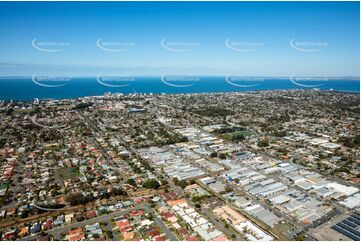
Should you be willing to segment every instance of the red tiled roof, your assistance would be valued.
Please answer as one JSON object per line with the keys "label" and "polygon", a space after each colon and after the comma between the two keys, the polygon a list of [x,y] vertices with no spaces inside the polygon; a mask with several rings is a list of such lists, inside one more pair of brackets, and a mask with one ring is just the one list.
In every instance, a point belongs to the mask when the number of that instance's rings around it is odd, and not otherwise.
{"label": "red tiled roof", "polygon": [[67,233],[69,233],[69,235],[74,236],[74,235],[78,235],[78,234],[83,232],[83,228],[82,227],[78,227],[78,228],[71,230]]}
{"label": "red tiled roof", "polygon": [[129,226],[129,222],[127,221],[119,221],[115,223],[119,226],[117,227],[120,227]]}
{"label": "red tiled roof", "polygon": [[196,236],[189,236],[187,239],[187,241],[199,241],[199,238]]}
{"label": "red tiled roof", "polygon": [[175,215],[171,212],[162,212],[161,215],[162,217],[167,218],[173,217]]}
{"label": "red tiled roof", "polygon": [[134,216],[140,216],[144,214],[144,211],[142,210],[133,210],[129,212],[129,216],[133,217]]}
{"label": "red tiled roof", "polygon": [[53,224],[53,221],[51,220],[46,221],[43,225],[43,228],[46,230],[51,229]]}
{"label": "red tiled roof", "polygon": [[85,239],[85,235],[82,233],[83,234],[76,235],[69,238],[69,241],[78,241],[84,239]]}
{"label": "red tiled roof", "polygon": [[162,195],[163,197],[166,201],[173,200],[174,200],[178,198],[176,194],[177,193],[171,192],[167,193],[163,193]]}
{"label": "red tiled roof", "polygon": [[5,233],[3,237],[4,239],[9,240],[7,239],[12,239],[15,235],[15,231],[13,231],[11,232]]}
{"label": "red tiled roof", "polygon": [[138,198],[134,198],[134,203],[138,204],[138,203],[142,202],[143,198],[142,200],[142,197],[136,197]]}
{"label": "red tiled roof", "polygon": [[92,210],[93,211],[87,211],[85,214],[86,218],[89,218],[87,219],[92,218],[96,217],[96,212]]}
{"label": "red tiled roof", "polygon": [[128,232],[132,230],[132,226],[128,225],[126,226],[120,227],[118,228],[122,231],[120,232],[126,233],[124,232]]}
{"label": "red tiled roof", "polygon": [[226,236],[221,235],[213,239],[213,241],[227,241],[228,240]]}
{"label": "red tiled roof", "polygon": [[153,230],[147,233],[149,235],[147,236],[153,237],[161,235],[160,234],[160,232],[156,230]]}
{"label": "red tiled roof", "polygon": [[165,237],[163,236],[158,236],[154,238],[156,242],[157,241],[165,241]]}

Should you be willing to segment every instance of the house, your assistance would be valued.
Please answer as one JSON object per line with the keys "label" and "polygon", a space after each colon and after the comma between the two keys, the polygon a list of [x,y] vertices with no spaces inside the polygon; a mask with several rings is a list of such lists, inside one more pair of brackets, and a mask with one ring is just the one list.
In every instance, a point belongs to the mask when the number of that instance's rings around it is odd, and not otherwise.
{"label": "house", "polygon": [[133,239],[135,234],[134,232],[124,232],[122,235],[124,239],[124,240],[128,241]]}
{"label": "house", "polygon": [[40,232],[41,230],[41,225],[40,223],[37,223],[33,224],[30,228],[30,230],[31,234],[35,234]]}
{"label": "house", "polygon": [[147,226],[152,224],[154,222],[148,219],[146,219],[141,221],[141,226]]}
{"label": "house", "polygon": [[163,218],[172,223],[174,223],[178,220],[176,216],[175,217],[174,213],[170,212],[162,212],[161,215]]}
{"label": "house", "polygon": [[103,237],[103,233],[102,231],[99,223],[94,223],[96,224],[86,225],[85,228],[87,232],[87,237],[90,238],[99,238]]}
{"label": "house", "polygon": [[167,238],[163,235],[164,236],[157,236],[153,238],[155,241],[165,241],[166,239]]}
{"label": "house", "polygon": [[69,237],[69,241],[81,241],[85,240],[85,235],[82,233],[71,237]]}
{"label": "house", "polygon": [[68,234],[71,236],[73,236],[83,233],[83,228],[81,227],[79,227],[75,229],[69,231]]}
{"label": "house", "polygon": [[119,203],[117,203],[113,206],[117,209],[122,209],[123,207],[123,205],[120,201]]}
{"label": "house", "polygon": [[199,241],[199,238],[197,236],[193,235],[191,236],[190,236],[185,240],[190,241]]}
{"label": "house", "polygon": [[142,210],[133,210],[129,212],[129,216],[132,217],[142,216],[144,213],[144,211]]}
{"label": "house", "polygon": [[150,238],[153,238],[160,235],[160,232],[159,231],[154,229],[154,230],[149,231],[147,234]]}
{"label": "house", "polygon": [[93,210],[85,212],[85,215],[86,219],[90,219],[96,217],[97,215],[97,213]]}
{"label": "house", "polygon": [[53,225],[55,226],[60,225],[64,223],[64,217],[65,217],[63,213],[62,215],[60,215],[54,220]]}
{"label": "house", "polygon": [[19,235],[21,237],[27,236],[29,233],[29,227],[27,226],[26,226],[19,228],[18,236]]}
{"label": "house", "polygon": [[116,223],[118,226],[119,227],[131,226],[130,225],[130,224],[127,220],[123,220],[121,221],[116,221]]}
{"label": "house", "polygon": [[13,208],[9,208],[6,213],[8,215],[6,216],[11,216],[16,214],[17,209],[15,207]]}
{"label": "house", "polygon": [[72,213],[68,214],[66,214],[65,217],[65,221],[66,223],[70,223],[71,221],[74,216],[74,214]]}
{"label": "house", "polygon": [[141,197],[137,197],[135,198],[134,199],[134,204],[140,204],[143,200],[143,198]]}
{"label": "house", "polygon": [[18,215],[21,216],[21,214],[27,210],[28,209],[28,205],[22,205],[24,206],[20,206],[18,209]]}
{"label": "house", "polygon": [[130,201],[124,201],[123,204],[124,207],[128,207],[132,205],[132,202]]}
{"label": "house", "polygon": [[83,221],[84,219],[84,214],[80,212],[80,213],[75,214],[75,219],[78,221]]}
{"label": "house", "polygon": [[120,221],[115,221],[120,231],[124,233],[124,232],[128,232],[132,230],[132,226],[130,224],[127,220],[124,219]]}
{"label": "house", "polygon": [[179,200],[175,200],[167,201],[167,204],[172,207],[178,204],[181,204],[186,202],[186,200],[184,199],[177,199]]}
{"label": "house", "polygon": [[0,212],[0,219],[1,219],[5,218],[6,214],[6,211],[4,210]]}
{"label": "house", "polygon": [[188,231],[186,231],[188,230],[182,227],[178,229],[177,228],[177,233],[183,237],[184,238],[188,237],[190,235]]}
{"label": "house", "polygon": [[3,234],[2,239],[5,240],[11,240],[15,238],[16,234],[16,230],[15,229],[10,231],[9,231]]}
{"label": "house", "polygon": [[53,226],[53,221],[51,218],[49,219],[43,223],[42,228],[44,230],[48,230],[52,228]]}
{"label": "house", "polygon": [[240,223],[246,220],[242,215],[235,210],[231,208],[227,205],[228,206],[219,207],[213,210],[214,213],[221,218],[227,222],[232,224],[233,225],[239,224]]}
{"label": "house", "polygon": [[228,241],[228,238],[225,236],[221,235],[213,239],[213,241]]}
{"label": "house", "polygon": [[165,201],[176,200],[178,197],[175,192],[170,192],[166,193],[162,193],[161,195],[162,197]]}

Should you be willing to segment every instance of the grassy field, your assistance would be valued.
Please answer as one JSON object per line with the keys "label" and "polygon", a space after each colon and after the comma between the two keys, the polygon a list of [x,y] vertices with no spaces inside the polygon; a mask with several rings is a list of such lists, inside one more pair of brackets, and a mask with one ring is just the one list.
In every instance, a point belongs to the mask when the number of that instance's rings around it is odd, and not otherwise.
{"label": "grassy field", "polygon": [[245,137],[253,135],[255,133],[248,131],[234,131],[236,132],[227,133],[219,135],[224,139],[230,141],[232,141],[232,137],[236,135],[243,135]]}
{"label": "grassy field", "polygon": [[16,109],[15,111],[14,109],[14,114],[28,114],[32,112],[33,111],[35,110],[33,109]]}
{"label": "grassy field", "polygon": [[79,176],[79,172],[77,168],[60,168],[56,170],[56,176],[59,178],[57,179],[65,180],[72,179]]}

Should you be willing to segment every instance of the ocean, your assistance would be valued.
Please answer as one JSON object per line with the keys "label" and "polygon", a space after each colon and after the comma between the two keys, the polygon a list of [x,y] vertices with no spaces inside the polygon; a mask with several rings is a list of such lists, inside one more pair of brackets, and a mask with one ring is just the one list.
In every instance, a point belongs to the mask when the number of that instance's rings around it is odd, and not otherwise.
{"label": "ocean", "polygon": [[127,94],[132,93],[151,93],[156,94],[165,93],[169,94],[192,93],[223,92],[238,92],[268,90],[312,89],[317,88],[321,90],[329,90],[358,93],[360,92],[360,80],[338,79],[328,79],[322,78],[318,79],[284,78],[263,78],[213,77],[169,76],[167,77],[104,77],[62,78],[44,77],[22,78],[0,78],[0,100],[33,100],[34,98],[45,99],[49,98],[54,99],[63,99],[97,95],[101,95],[106,92]]}

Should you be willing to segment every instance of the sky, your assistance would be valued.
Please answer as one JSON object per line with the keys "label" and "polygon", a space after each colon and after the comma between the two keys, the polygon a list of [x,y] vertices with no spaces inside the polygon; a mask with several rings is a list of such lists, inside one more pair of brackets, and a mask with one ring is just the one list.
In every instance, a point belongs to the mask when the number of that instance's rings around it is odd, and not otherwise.
{"label": "sky", "polygon": [[359,76],[360,69],[360,23],[359,2],[87,2],[21,2],[0,2],[0,76],[26,76],[35,74],[77,75],[93,76],[99,74],[155,75],[162,74],[218,75],[234,74],[248,76],[283,76],[328,77]]}

